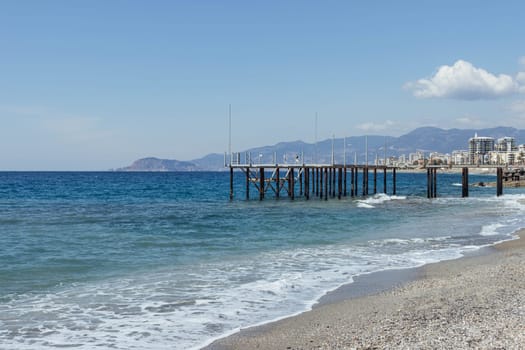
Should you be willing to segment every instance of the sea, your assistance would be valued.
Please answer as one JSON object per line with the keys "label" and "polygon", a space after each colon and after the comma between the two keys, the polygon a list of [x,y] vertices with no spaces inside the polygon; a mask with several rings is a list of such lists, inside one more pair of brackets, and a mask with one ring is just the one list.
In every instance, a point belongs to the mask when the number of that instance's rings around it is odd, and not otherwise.
{"label": "sea", "polygon": [[[97,172],[0,172],[0,349],[199,349],[215,340],[249,326],[259,325],[309,310],[326,293],[353,281],[357,276],[390,269],[411,268],[438,261],[457,258],[498,242],[515,238],[516,231],[525,226],[525,194],[522,190],[505,188],[503,197],[496,197],[495,187],[471,187],[469,198],[461,198],[461,174],[438,174],[438,199],[426,199],[426,174],[397,173],[397,195],[391,195],[392,183],[388,178],[387,193],[327,200],[267,196],[262,202],[257,199],[255,187],[251,191],[252,199],[245,200],[243,173],[235,173],[235,198],[229,200],[229,172],[175,172],[153,173]],[[496,181],[493,175],[470,175],[471,183]],[[381,173],[378,177],[378,192],[383,192]]]}

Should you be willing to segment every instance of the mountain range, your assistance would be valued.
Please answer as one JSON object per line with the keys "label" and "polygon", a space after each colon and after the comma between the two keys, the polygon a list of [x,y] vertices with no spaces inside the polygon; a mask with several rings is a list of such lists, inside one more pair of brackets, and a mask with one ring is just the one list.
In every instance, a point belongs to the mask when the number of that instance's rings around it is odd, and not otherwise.
{"label": "mountain range", "polygon": [[[253,164],[264,163],[292,163],[303,158],[304,163],[331,163],[333,145],[335,163],[344,163],[346,158],[346,163],[365,163],[367,156],[370,162],[377,157],[380,158],[412,153],[419,151],[426,153],[430,152],[449,153],[455,150],[468,150],[468,140],[475,135],[499,138],[508,136],[514,137],[517,143],[525,143],[525,131],[510,127],[499,127],[484,129],[443,129],[432,127],[421,127],[399,137],[371,135],[367,136],[356,136],[323,140],[316,143],[308,143],[301,141],[282,142],[274,145],[253,148],[234,154],[233,159],[240,159],[241,163],[249,162]],[[224,155],[214,153],[194,160],[186,161],[163,159],[152,157],[139,159],[129,166],[117,169],[117,171],[220,171],[225,170],[225,162]],[[346,153],[344,150],[346,142]]]}

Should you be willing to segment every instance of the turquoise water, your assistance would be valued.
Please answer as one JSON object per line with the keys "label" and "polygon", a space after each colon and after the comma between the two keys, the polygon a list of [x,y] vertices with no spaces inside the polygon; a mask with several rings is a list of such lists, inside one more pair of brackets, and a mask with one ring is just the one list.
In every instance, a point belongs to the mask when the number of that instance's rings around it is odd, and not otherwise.
{"label": "turquoise water", "polygon": [[[219,337],[245,327],[270,321],[309,309],[324,293],[352,280],[358,274],[393,268],[418,266],[425,263],[458,257],[465,252],[512,237],[516,229],[523,227],[523,196],[519,190],[505,189],[505,196],[496,198],[494,188],[471,188],[471,198],[461,199],[460,175],[438,174],[438,199],[426,200],[426,174],[398,174],[397,196],[381,195],[325,201],[317,199],[245,201],[242,174],[237,175],[236,200],[229,202],[229,174],[221,173],[6,173],[0,173],[0,345],[6,349],[23,349],[69,347],[78,348],[157,349],[198,348]],[[495,180],[489,176],[471,176],[471,182]],[[378,190],[382,192],[382,180],[380,176]]]}

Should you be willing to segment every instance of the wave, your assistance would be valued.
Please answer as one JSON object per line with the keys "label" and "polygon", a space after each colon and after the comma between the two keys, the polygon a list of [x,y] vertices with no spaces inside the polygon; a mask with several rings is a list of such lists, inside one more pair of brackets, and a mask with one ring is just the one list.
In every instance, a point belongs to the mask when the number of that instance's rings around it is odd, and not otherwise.
{"label": "wave", "polygon": [[359,200],[357,200],[357,206],[361,208],[375,208],[375,205],[379,205],[384,203],[386,202],[398,200],[405,200],[406,196],[389,195],[385,194],[376,194],[372,196],[365,199]]}
{"label": "wave", "polygon": [[500,223],[493,223],[495,224],[491,224],[482,226],[482,228],[479,234],[482,236],[490,236],[497,235],[499,234],[498,229],[506,226]]}

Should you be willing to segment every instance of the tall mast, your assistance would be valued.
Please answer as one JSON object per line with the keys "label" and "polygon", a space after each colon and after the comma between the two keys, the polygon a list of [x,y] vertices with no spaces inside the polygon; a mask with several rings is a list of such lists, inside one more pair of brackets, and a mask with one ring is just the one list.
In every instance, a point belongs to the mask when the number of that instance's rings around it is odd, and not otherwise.
{"label": "tall mast", "polygon": [[318,114],[316,111],[315,116],[315,159],[314,163],[318,164],[318,146],[317,142],[318,134]]}
{"label": "tall mast", "polygon": [[344,149],[343,156],[344,160],[343,161],[343,165],[346,166],[346,135],[344,138],[344,146],[343,144]]}
{"label": "tall mast", "polygon": [[335,163],[334,145],[335,139],[335,134],[333,134],[332,141],[331,159],[331,164],[334,165]]}
{"label": "tall mast", "polygon": [[229,104],[229,137],[228,150],[230,161],[230,166],[232,162],[232,158],[231,141],[231,104]]}
{"label": "tall mast", "polygon": [[367,167],[368,165],[368,140],[366,135],[365,137],[365,161]]}

